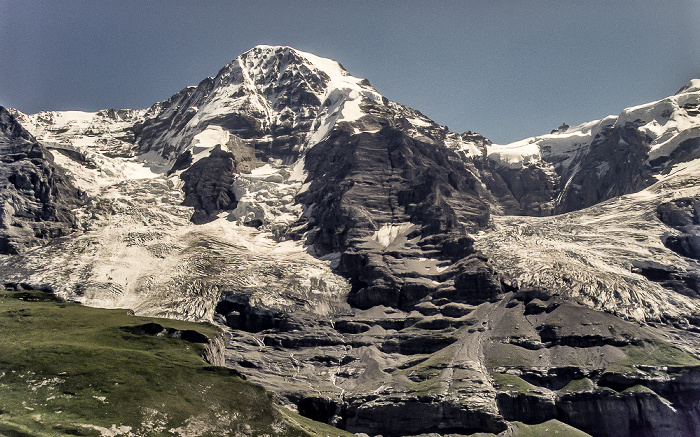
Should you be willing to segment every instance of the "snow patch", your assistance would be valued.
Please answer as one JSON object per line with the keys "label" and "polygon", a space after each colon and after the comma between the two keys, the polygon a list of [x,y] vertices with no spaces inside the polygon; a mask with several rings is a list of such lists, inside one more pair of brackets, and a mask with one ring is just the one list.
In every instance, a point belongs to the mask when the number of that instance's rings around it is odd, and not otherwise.
{"label": "snow patch", "polygon": [[501,166],[514,169],[521,168],[531,163],[539,162],[541,159],[539,143],[532,138],[505,145],[501,145],[493,144],[487,147],[487,155],[490,160]]}
{"label": "snow patch", "polygon": [[229,140],[229,132],[220,126],[214,125],[208,125],[205,130],[194,136],[192,143],[192,150],[193,156],[206,150],[210,150],[217,145],[225,146]]}
{"label": "snow patch", "polygon": [[405,234],[413,227],[413,223],[407,222],[408,223],[394,224],[385,224],[381,226],[379,230],[375,231],[371,239],[377,242],[385,248],[392,244],[398,237]]}

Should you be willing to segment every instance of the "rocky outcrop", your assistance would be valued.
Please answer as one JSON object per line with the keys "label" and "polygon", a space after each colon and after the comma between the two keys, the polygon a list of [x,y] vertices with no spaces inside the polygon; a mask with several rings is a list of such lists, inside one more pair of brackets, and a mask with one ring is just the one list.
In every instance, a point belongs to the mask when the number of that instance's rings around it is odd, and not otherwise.
{"label": "rocky outcrop", "polygon": [[186,195],[182,205],[194,207],[194,213],[191,219],[195,224],[201,224],[214,220],[219,211],[232,210],[237,206],[237,201],[233,187],[236,163],[233,154],[227,151],[223,151],[219,145],[206,157],[196,162],[183,172],[180,176],[184,183],[183,190]]}
{"label": "rocky outcrop", "polygon": [[622,126],[616,126],[602,130],[592,141],[587,151],[580,159],[574,168],[560,167],[560,176],[566,183],[558,194],[559,200],[554,212],[561,213],[579,210],[617,196],[636,192],[647,187],[657,180],[652,177],[652,168],[647,162],[651,139],[637,129],[636,125],[630,123]]}
{"label": "rocky outcrop", "polygon": [[370,396],[354,399],[346,409],[345,414],[344,428],[353,433],[365,433],[371,435],[410,435],[434,433],[468,435],[479,432],[498,433],[507,429],[506,423],[499,415],[476,409],[468,402],[463,403],[456,399],[445,399],[440,396],[415,396],[377,399]]}
{"label": "rocky outcrop", "polygon": [[[596,436],[632,435],[636,436],[697,435],[700,388],[698,377],[700,361],[680,350],[656,338],[648,328],[622,321],[614,316],[546,297],[538,293],[517,293],[496,328],[486,349],[486,359],[491,365],[491,372],[498,390],[497,399],[499,410],[506,420],[533,424],[555,419]],[[533,302],[541,310],[531,311]],[[525,340],[539,347],[527,347]],[[529,333],[525,326],[535,327]],[[600,420],[589,420],[594,416]]]}
{"label": "rocky outcrop", "polygon": [[503,205],[505,212],[539,216],[577,211],[615,197],[637,192],[648,187],[667,175],[678,165],[700,158],[700,123],[698,108],[699,102],[697,85],[692,81],[676,94],[656,102],[625,109],[620,115],[571,127],[565,124],[550,134],[531,138],[505,146],[489,145],[488,155],[496,172],[508,187],[520,210],[514,209],[511,200],[504,196],[498,183],[487,183],[488,187],[493,187],[498,198],[507,201]]}
{"label": "rocky outcrop", "polygon": [[[694,234],[697,223],[697,171],[678,165],[700,157],[692,129],[680,133],[698,113],[694,90],[653,108],[631,109],[623,116],[558,130],[511,147],[497,146],[475,133],[456,134],[415,111],[381,97],[365,80],[354,78],[337,63],[286,47],[260,46],[240,56],[211,78],[145,110],[27,116],[58,147],[68,143],[66,167],[96,196],[79,214],[86,232],[16,257],[0,257],[3,282],[17,288],[48,282],[64,295],[100,305],[134,305],[135,312],[217,322],[227,330],[226,350],[218,338],[207,346],[208,361],[231,367],[276,393],[277,399],[306,416],[356,432],[377,435],[508,433],[513,421],[535,424],[556,420],[597,435],[691,435],[698,432],[698,359],[687,352],[700,351],[697,276]],[[657,182],[653,191],[600,203]],[[164,332],[204,343],[200,334]],[[33,139],[11,126],[9,134],[31,143]],[[160,177],[140,166],[144,163],[168,174]],[[157,326],[141,326],[156,335],[165,331]],[[118,129],[108,130],[103,121],[112,119]],[[139,153],[139,163],[127,158]]]}
{"label": "rocky outcrop", "polygon": [[[478,196],[476,188],[478,181],[450,149],[414,139],[394,128],[387,125],[377,133],[350,134],[350,127],[338,129],[326,140],[309,151],[305,160],[310,188],[299,196],[299,201],[307,206],[307,243],[313,246],[319,255],[342,252],[339,268],[350,278],[353,288],[349,298],[351,304],[360,308],[382,305],[408,309],[438,289],[410,268],[410,259],[431,258],[443,263],[452,263],[472,253],[472,242],[466,231],[480,228],[487,223],[489,215],[488,205]],[[492,284],[485,285],[489,280],[462,279],[457,269],[453,269],[455,287],[463,289],[474,285],[484,294],[494,293]],[[444,283],[448,278],[443,274],[439,279]]]}
{"label": "rocky outcrop", "polygon": [[95,112],[69,111],[42,111],[36,114],[27,115],[15,109],[8,109],[15,117],[39,142],[48,147],[53,147],[59,150],[78,151],[81,155],[88,151],[112,158],[132,158],[136,155],[134,145],[136,138],[133,128],[143,121],[144,110],[119,109],[121,110],[107,109]]}
{"label": "rocky outcrop", "polygon": [[75,225],[75,217],[71,210],[80,204],[80,193],[71,183],[62,170],[54,165],[53,156],[26,131],[5,108],[0,107],[0,253],[17,253],[26,248],[73,232]]}
{"label": "rocky outcrop", "polygon": [[663,242],[666,247],[683,256],[695,259],[700,261],[700,199],[696,198],[681,198],[660,204],[657,208],[657,214],[659,218],[663,223],[679,232],[679,234],[666,236]]}
{"label": "rocky outcrop", "polygon": [[[648,156],[651,139],[637,129],[635,124],[629,123],[624,125],[605,127],[591,139],[589,143],[583,142],[577,145],[578,149],[564,157],[551,152],[548,146],[543,145],[538,159],[518,166],[511,166],[495,164],[493,171],[503,180],[513,198],[517,201],[517,210],[507,203],[503,205],[507,213],[537,216],[546,216],[579,210],[617,196],[636,192],[647,187],[656,181],[652,176],[656,172],[648,160]],[[490,183],[495,187],[498,191],[498,184]]]}
{"label": "rocky outcrop", "polygon": [[[256,47],[225,66],[215,77],[206,79],[197,86],[184,89],[166,101],[155,104],[148,110],[145,121],[135,128],[139,154],[151,152],[167,159],[175,159],[189,148],[194,137],[211,125],[218,126],[239,137],[247,145],[257,150],[259,155],[266,159],[279,159],[287,163],[292,162],[299,156],[300,148],[314,129],[314,123],[324,108],[324,102],[329,106],[334,103],[331,98],[326,102],[320,101],[330,80],[328,74],[314,67],[301,53],[286,47]],[[342,96],[334,95],[335,100]]]}

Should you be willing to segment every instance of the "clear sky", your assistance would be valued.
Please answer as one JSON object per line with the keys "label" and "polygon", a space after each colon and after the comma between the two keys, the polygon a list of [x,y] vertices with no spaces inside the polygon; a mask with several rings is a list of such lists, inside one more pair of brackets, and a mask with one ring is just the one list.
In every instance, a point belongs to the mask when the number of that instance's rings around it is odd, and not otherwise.
{"label": "clear sky", "polygon": [[364,77],[385,97],[416,109],[454,131],[474,130],[500,144],[551,131],[565,121],[571,125],[621,112],[623,108],[670,96],[692,78],[700,78],[700,0],[612,0],[356,1],[231,1],[127,0],[71,1],[0,0],[0,104],[30,113],[46,110],[90,110],[146,107],[214,74],[229,61],[257,44],[287,45],[337,60],[355,76]]}

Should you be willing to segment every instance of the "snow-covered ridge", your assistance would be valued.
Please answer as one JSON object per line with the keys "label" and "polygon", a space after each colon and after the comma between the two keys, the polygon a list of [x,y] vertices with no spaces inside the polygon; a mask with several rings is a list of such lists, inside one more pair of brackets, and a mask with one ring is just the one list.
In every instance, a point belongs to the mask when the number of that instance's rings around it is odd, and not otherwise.
{"label": "snow-covered ridge", "polygon": [[209,152],[219,143],[225,150],[227,141],[243,140],[248,146],[266,148],[279,143],[278,137],[292,133],[293,138],[282,141],[293,145],[296,157],[303,155],[304,151],[325,139],[339,123],[351,123],[354,133],[376,132],[382,127],[367,117],[367,104],[386,112],[412,137],[424,141],[441,143],[466,157],[482,156],[484,146],[464,139],[416,111],[385,99],[366,80],[353,76],[336,61],[289,47],[260,45],[244,53],[222,68],[215,76],[207,78],[198,85],[188,87],[146,109],[134,110],[106,110],[95,112],[67,111],[46,111],[31,115],[13,111],[20,122],[42,142],[48,145],[68,146],[81,151],[90,150],[112,156],[132,157],[138,155],[140,160],[161,171],[167,171],[182,153],[190,151],[196,160],[209,156]]}
{"label": "snow-covered ridge", "polygon": [[183,91],[173,102],[160,102],[154,117],[166,120],[187,120],[183,125],[175,126],[152,141],[161,144],[167,144],[177,155],[195,147],[194,138],[211,125],[220,126],[235,135],[251,136],[250,130],[238,131],[240,122],[234,120],[236,116],[248,122],[262,141],[267,134],[272,142],[274,133],[282,127],[306,131],[306,139],[296,147],[301,151],[323,140],[337,122],[352,122],[365,115],[359,106],[366,100],[381,104],[382,96],[365,80],[352,76],[335,61],[287,47],[261,45],[253,48],[235,59],[227,65],[214,77],[206,79],[197,88]]}
{"label": "snow-covered ridge", "polygon": [[85,152],[89,151],[127,157],[134,155],[133,146],[135,139],[133,128],[136,123],[143,121],[147,113],[147,109],[134,110],[128,109],[117,110],[111,109],[94,112],[74,111],[43,111],[31,115],[12,109],[12,113],[19,122],[40,142],[48,146],[68,147]]}
{"label": "snow-covered ridge", "polygon": [[504,145],[493,144],[488,147],[488,157],[497,164],[509,168],[521,168],[544,160],[551,162],[555,161],[568,167],[575,155],[583,151],[602,130],[612,127],[621,127],[631,124],[651,139],[649,154],[649,161],[665,156],[669,156],[684,140],[700,137],[700,79],[693,79],[676,94],[658,101],[625,109],[617,116],[609,116],[605,118],[558,130],[550,134],[530,138]]}
{"label": "snow-covered ridge", "polygon": [[494,144],[487,146],[487,152],[489,159],[504,167],[513,168],[520,168],[542,161],[544,155],[561,157],[565,159],[573,157],[580,148],[590,143],[603,128],[613,125],[617,117],[610,116],[602,120],[597,120],[570,127],[563,131],[557,131],[553,133],[529,138],[504,145]]}

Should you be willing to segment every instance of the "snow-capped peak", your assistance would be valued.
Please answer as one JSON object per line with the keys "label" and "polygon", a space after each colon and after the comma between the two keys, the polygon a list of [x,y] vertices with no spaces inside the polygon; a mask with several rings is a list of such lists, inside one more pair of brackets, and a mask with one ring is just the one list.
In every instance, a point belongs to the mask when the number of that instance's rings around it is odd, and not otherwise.
{"label": "snow-capped peak", "polygon": [[322,57],[287,46],[257,45],[244,53],[238,58],[253,59],[257,59],[267,61],[273,57],[281,59],[285,57],[298,60],[299,56],[316,69],[322,71],[332,78],[345,77],[350,77],[352,82],[357,82],[362,80],[352,77],[338,62],[331,59]]}
{"label": "snow-capped peak", "polygon": [[700,90],[700,79],[692,79],[676,93],[676,95],[681,94],[693,92],[699,92]]}
{"label": "snow-capped peak", "polygon": [[[140,142],[148,146],[140,150],[141,155],[153,151],[148,157],[157,161],[162,158],[171,163],[180,154],[194,147],[194,137],[211,127],[219,127],[241,139],[259,138],[258,142],[279,142],[280,132],[295,132],[294,139],[285,139],[285,147],[294,149],[284,159],[323,140],[337,122],[351,122],[361,118],[366,114],[361,108],[362,103],[369,101],[382,104],[382,97],[366,80],[352,76],[338,62],[285,46],[259,45],[247,51],[228,64],[214,77],[206,79],[196,88],[184,90],[167,101],[154,106],[154,123],[168,124],[168,129],[152,129],[163,133]],[[162,150],[152,149],[154,144],[159,144]],[[170,125],[175,120],[178,125]]]}
{"label": "snow-capped peak", "polygon": [[609,116],[603,119],[589,122],[563,130],[554,131],[550,134],[534,137],[504,145],[493,144],[488,147],[488,157],[502,167],[521,168],[546,158],[567,167],[574,162],[574,157],[581,154],[596,137],[600,133],[607,128],[614,127],[634,126],[649,139],[648,159],[652,161],[661,157],[668,156],[686,140],[700,136],[700,79],[694,79],[689,82],[674,95],[660,100],[624,109],[618,116]]}
{"label": "snow-capped peak", "polygon": [[214,80],[217,87],[240,82],[250,91],[256,91],[272,99],[271,103],[274,107],[276,94],[284,87],[301,87],[303,92],[309,92],[317,97],[321,103],[335,95],[343,94],[349,97],[353,94],[381,98],[375,89],[370,86],[367,80],[354,77],[336,61],[321,57],[286,46],[258,45],[235,59],[221,70]]}
{"label": "snow-capped peak", "polygon": [[[237,71],[239,67],[245,79],[249,79],[259,92],[265,95],[274,109],[280,103],[278,93],[281,87],[301,87],[301,93],[309,92],[317,98],[319,103],[332,108],[334,113],[340,111],[337,120],[351,121],[359,118],[363,115],[359,105],[364,97],[379,102],[382,96],[364,79],[354,77],[336,61],[286,46],[276,46],[260,45],[251,49],[229,64],[229,71]],[[292,103],[284,99],[282,103],[287,104]],[[308,95],[300,100],[311,99]],[[303,79],[295,83],[297,77]]]}

